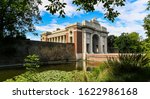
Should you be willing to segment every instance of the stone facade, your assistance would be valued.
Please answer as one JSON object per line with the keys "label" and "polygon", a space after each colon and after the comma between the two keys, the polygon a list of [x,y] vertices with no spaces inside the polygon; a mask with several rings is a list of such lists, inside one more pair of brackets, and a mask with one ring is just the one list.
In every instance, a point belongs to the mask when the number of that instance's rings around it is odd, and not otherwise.
{"label": "stone facade", "polygon": [[89,21],[86,21],[86,20],[81,23],[77,23],[66,26],[65,29],[61,29],[57,28],[56,31],[50,32],[44,32],[41,36],[41,41],[51,42],[68,43],[74,43],[75,47],[75,50],[76,58],[79,59],[81,58],[84,59],[86,58],[86,54],[92,54],[107,53],[107,39],[108,33],[106,28],[100,25],[98,21],[95,18]]}

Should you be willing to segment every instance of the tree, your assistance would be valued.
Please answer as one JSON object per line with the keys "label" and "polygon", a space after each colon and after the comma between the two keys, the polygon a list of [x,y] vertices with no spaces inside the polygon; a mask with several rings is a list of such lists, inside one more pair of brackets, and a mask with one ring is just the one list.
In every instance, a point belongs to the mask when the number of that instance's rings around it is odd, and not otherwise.
{"label": "tree", "polygon": [[40,14],[38,6],[39,3],[40,5],[40,2],[35,0],[0,0],[0,39],[2,39],[8,36],[11,37],[15,37],[24,36],[26,32],[31,32],[35,31],[34,25],[35,21],[36,23],[40,20],[41,20]]}
{"label": "tree", "polygon": [[[41,20],[40,14],[38,6],[40,4],[42,4],[42,0],[0,0],[0,39],[1,39],[7,36],[11,37],[15,37],[18,35],[25,35],[26,32],[31,32],[35,31],[34,25],[35,21],[36,23],[40,20]],[[124,6],[124,4],[125,0],[72,0],[72,3],[77,6],[78,6],[78,9],[76,10],[84,10],[87,12],[94,11],[95,9],[95,5],[102,3],[105,11],[105,17],[112,21],[114,21],[115,17],[119,16],[119,12],[114,9],[115,8],[119,6]],[[45,6],[48,11],[53,14],[58,13],[59,13],[60,16],[65,17],[65,13],[64,9],[67,4],[63,2],[65,0],[49,0],[50,2],[51,3],[46,6]]]}
{"label": "tree", "polygon": [[142,52],[141,44],[140,39],[140,37],[138,33],[134,32],[130,33],[131,34],[127,33],[122,33],[121,36],[118,37],[115,42],[115,46],[118,48],[119,52],[123,53],[130,52],[134,53],[137,52]]}
{"label": "tree", "polygon": [[[150,38],[150,14],[148,14],[144,19],[144,25],[143,25],[145,30],[146,30],[147,37]],[[148,6],[146,10],[150,10],[150,1],[148,1]]]}
{"label": "tree", "polygon": [[150,50],[150,39],[148,38],[146,39],[141,42],[142,50],[147,53],[149,54]]}
{"label": "tree", "polygon": [[[125,0],[72,0],[72,4],[77,5],[75,6],[79,6],[78,7],[77,11],[84,10],[87,12],[93,11],[95,10],[95,6],[98,4],[102,3],[103,5],[103,7],[105,11],[105,17],[112,21],[114,21],[114,20],[120,13],[116,10],[113,8],[117,7],[126,5],[124,4]],[[46,6],[47,9],[50,13],[54,14],[58,12],[61,15],[59,16],[65,17],[65,13],[64,9],[67,4],[64,2],[60,2],[65,0],[47,0],[50,1],[50,4]]]}
{"label": "tree", "polygon": [[148,15],[146,15],[148,16],[144,18],[144,25],[143,25],[145,30],[146,30],[145,34],[146,33],[148,38],[150,38],[150,14]]}
{"label": "tree", "polygon": [[108,35],[107,41],[108,51],[109,53],[113,53],[116,52],[115,49],[115,41],[117,38],[117,36],[111,35],[109,37]]}

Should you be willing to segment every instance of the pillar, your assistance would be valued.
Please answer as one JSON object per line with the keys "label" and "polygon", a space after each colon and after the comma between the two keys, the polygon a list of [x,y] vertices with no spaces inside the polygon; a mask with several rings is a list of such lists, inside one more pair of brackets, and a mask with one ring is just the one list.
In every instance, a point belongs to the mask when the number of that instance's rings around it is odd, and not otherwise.
{"label": "pillar", "polygon": [[64,36],[62,34],[62,43],[64,43]]}
{"label": "pillar", "polygon": [[55,42],[57,42],[57,37],[55,37]]}
{"label": "pillar", "polygon": [[65,35],[63,35],[63,43],[65,43]]}
{"label": "pillar", "polygon": [[56,42],[60,42],[60,36],[58,36],[58,41]]}
{"label": "pillar", "polygon": [[61,36],[61,43],[63,43],[63,36]]}
{"label": "pillar", "polygon": [[57,35],[57,41],[55,42],[58,42],[59,37]]}
{"label": "pillar", "polygon": [[54,42],[56,42],[56,38],[54,36]]}
{"label": "pillar", "polygon": [[98,40],[98,53],[102,53],[101,48],[101,37],[102,36],[98,35],[99,39]]}
{"label": "pillar", "polygon": [[100,38],[99,42],[100,46],[99,47],[100,53],[104,53],[103,50],[103,37],[101,35]]}
{"label": "pillar", "polygon": [[82,44],[83,47],[83,60],[87,59],[86,58],[86,32],[82,32],[83,34],[83,41],[82,39],[83,45]]}
{"label": "pillar", "polygon": [[107,37],[103,38],[105,39],[104,42],[105,40],[104,44],[105,48],[105,53],[107,53]]}
{"label": "pillar", "polygon": [[90,51],[89,49],[91,55],[93,52],[93,35],[91,33],[90,38],[90,45],[89,43]]}

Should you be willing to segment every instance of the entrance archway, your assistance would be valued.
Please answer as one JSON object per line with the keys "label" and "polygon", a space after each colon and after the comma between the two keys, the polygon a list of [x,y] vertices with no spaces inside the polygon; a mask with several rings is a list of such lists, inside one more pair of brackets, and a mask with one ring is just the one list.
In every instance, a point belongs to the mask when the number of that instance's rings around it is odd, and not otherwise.
{"label": "entrance archway", "polygon": [[99,51],[99,36],[96,34],[94,34],[92,38],[93,42],[93,53],[98,53]]}

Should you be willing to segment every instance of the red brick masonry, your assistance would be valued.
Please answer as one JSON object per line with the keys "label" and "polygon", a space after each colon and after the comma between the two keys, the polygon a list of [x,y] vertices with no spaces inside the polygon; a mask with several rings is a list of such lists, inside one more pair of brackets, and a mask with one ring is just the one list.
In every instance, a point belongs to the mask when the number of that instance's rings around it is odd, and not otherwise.
{"label": "red brick masonry", "polygon": [[113,53],[109,54],[88,54],[86,55],[86,59],[92,61],[99,61],[100,62],[107,61],[107,58],[110,57],[116,57],[117,58],[119,54],[117,53]]}

